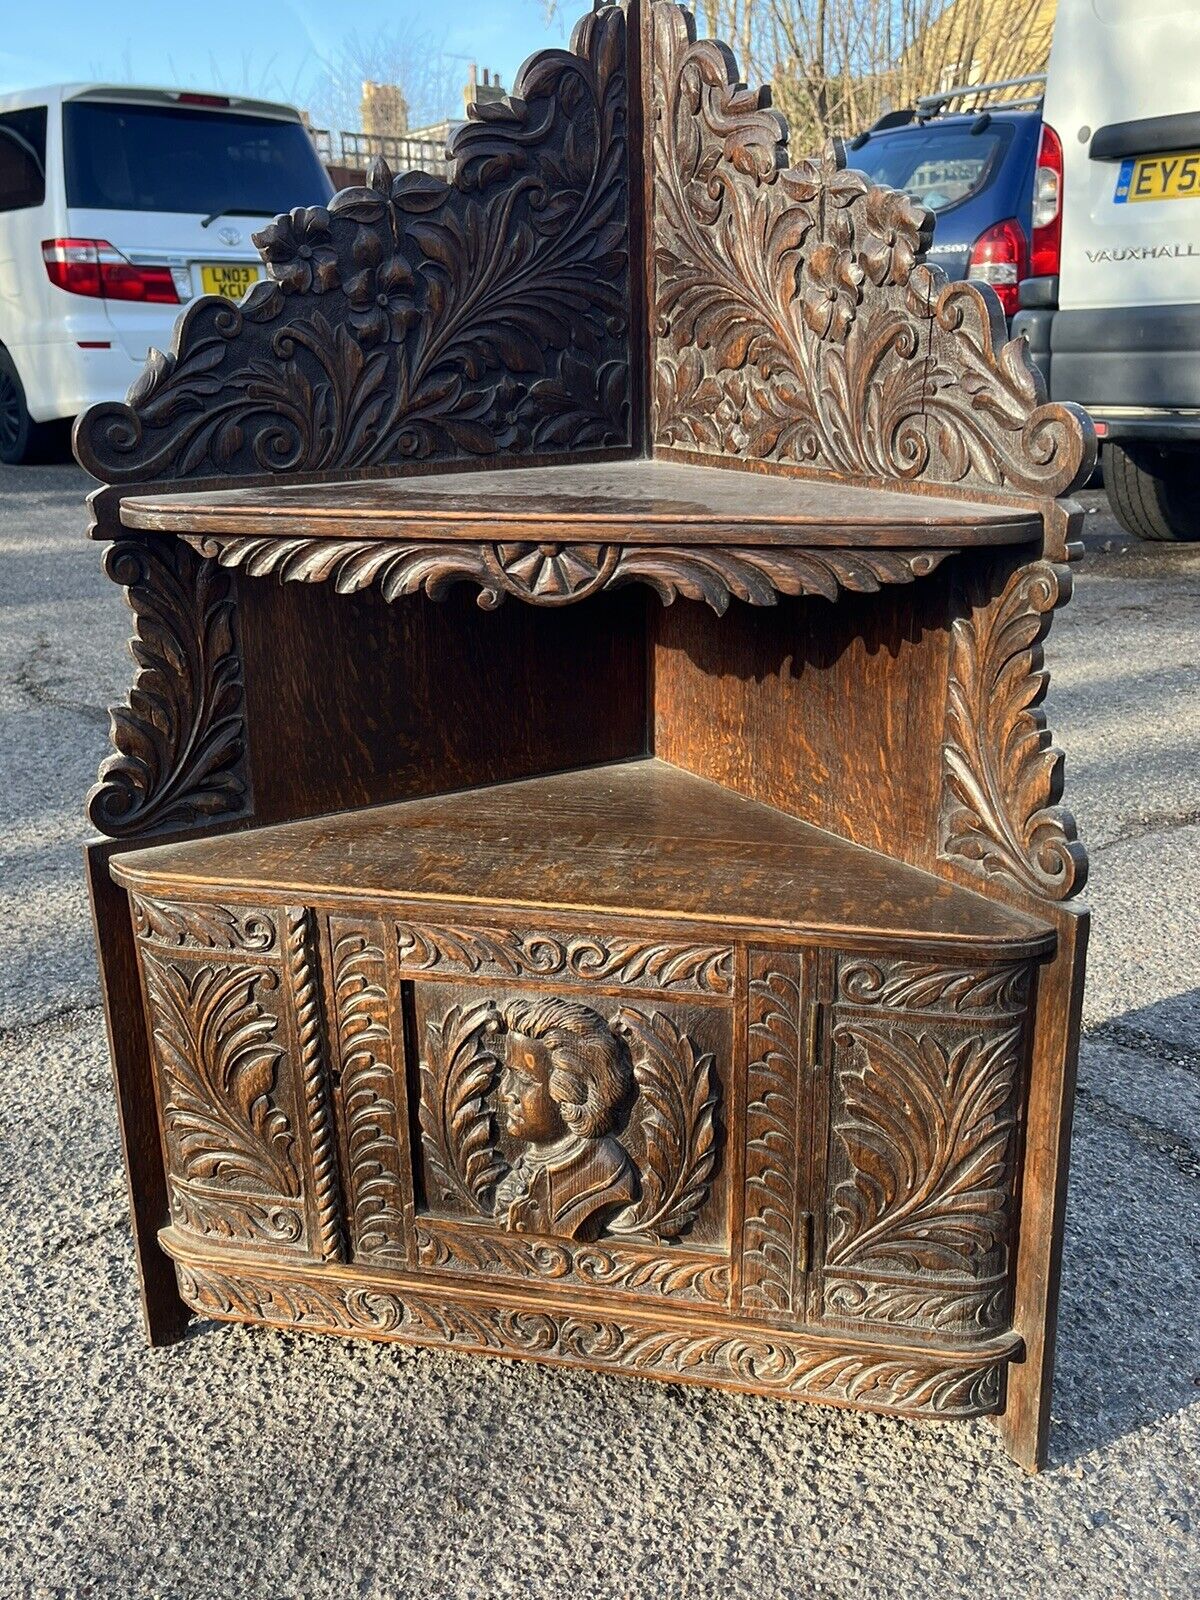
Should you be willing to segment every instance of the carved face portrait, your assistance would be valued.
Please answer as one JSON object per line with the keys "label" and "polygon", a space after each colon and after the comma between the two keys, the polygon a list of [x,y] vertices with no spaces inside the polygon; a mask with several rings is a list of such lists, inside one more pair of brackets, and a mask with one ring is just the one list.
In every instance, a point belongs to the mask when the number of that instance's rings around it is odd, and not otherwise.
{"label": "carved face portrait", "polygon": [[632,1087],[633,1075],[628,1049],[598,1013],[577,1002],[553,998],[540,1001],[511,1003],[503,1012],[507,1033],[500,1097],[509,1133],[532,1143],[547,1143],[569,1132],[581,1138],[598,1139],[613,1131]]}

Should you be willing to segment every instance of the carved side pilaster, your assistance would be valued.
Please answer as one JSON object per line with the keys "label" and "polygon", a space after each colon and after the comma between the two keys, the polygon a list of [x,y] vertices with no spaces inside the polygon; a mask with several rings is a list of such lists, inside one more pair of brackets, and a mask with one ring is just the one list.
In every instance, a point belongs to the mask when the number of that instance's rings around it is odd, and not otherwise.
{"label": "carved side pilaster", "polygon": [[403,1067],[392,1034],[387,962],[383,924],[332,917],[330,921],[336,1037],[340,1066],[340,1095],[346,1152],[346,1186],[354,1258],[400,1263],[408,1259],[412,1227],[411,1183],[407,1151],[407,1112],[404,1096]]}
{"label": "carved side pilaster", "polygon": [[800,1311],[807,1242],[799,1169],[803,1120],[801,1043],[802,959],[794,952],[752,951],[750,958],[749,989],[749,1058],[747,1084],[745,1179],[740,1301],[746,1311],[793,1315]]}
{"label": "carved side pilaster", "polygon": [[947,707],[943,743],[939,850],[943,858],[964,862],[984,876],[1005,879],[1039,898],[1058,901],[1080,892],[1087,877],[1087,857],[1070,812],[1056,804],[1062,793],[1062,754],[1051,744],[1041,703],[1048,683],[1042,647],[1054,609],[1070,596],[1070,574],[1067,567],[1041,560],[1015,570],[997,597],[973,584],[965,595],[965,612],[952,626]]}
{"label": "carved side pilaster", "polygon": [[184,541],[154,535],[116,541],[106,549],[106,574],[124,587],[136,620],[130,647],[137,669],[127,705],[111,710],[111,740],[116,752],[105,759],[87,802],[88,817],[103,834],[123,837],[191,827],[245,815],[251,810],[251,787],[247,768],[241,665],[237,640],[233,581],[217,562],[198,557]]}
{"label": "carved side pilaster", "polygon": [[341,1261],[345,1255],[335,1137],[330,1096],[329,1070],[319,988],[314,912],[306,908],[287,909],[286,961],[296,1027],[297,1063],[307,1129],[312,1185],[312,1252],[326,1260]]}

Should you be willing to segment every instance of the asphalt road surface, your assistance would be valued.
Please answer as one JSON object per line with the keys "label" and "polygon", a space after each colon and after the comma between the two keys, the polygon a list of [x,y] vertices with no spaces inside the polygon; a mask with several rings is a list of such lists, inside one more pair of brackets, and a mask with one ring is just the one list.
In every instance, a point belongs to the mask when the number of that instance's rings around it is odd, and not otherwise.
{"label": "asphalt road surface", "polygon": [[63,466],[0,470],[0,716],[3,720],[0,909],[0,1596],[275,1597],[750,1596],[1129,1600],[1200,1593],[1200,549],[1142,547],[1119,532],[1100,495],[1088,495],[1088,557],[1049,643],[1051,721],[1068,753],[1067,794],[1091,853],[1092,946],[1071,1190],[1051,1468],[1036,1480],[1020,1474],[985,1423],[933,1427],[746,1397],[369,1344],[200,1323],[183,1345],[153,1353],[142,1344],[113,1103],[81,872],[82,798],[106,749],[106,706],[125,697],[129,615],[83,535],[83,474]]}

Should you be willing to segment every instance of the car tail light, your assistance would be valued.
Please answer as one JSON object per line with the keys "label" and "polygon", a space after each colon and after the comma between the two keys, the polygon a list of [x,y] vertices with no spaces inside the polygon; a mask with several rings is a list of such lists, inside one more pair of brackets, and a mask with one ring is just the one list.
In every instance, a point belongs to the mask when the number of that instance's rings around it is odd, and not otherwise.
{"label": "car tail light", "polygon": [[134,264],[106,240],[60,238],[42,242],[42,256],[48,276],[54,285],[70,293],[97,298],[160,304],[180,304],[180,299],[170,267]]}
{"label": "car tail light", "polygon": [[1042,123],[1035,179],[1032,218],[1031,276],[1053,276],[1059,273],[1060,263],[1062,212],[1063,155],[1060,137],[1048,123]]}
{"label": "car tail light", "polygon": [[1028,275],[1028,250],[1024,231],[1015,219],[1007,219],[996,224],[979,236],[972,248],[967,275],[973,281],[989,283],[995,290],[1006,315],[1011,316],[1018,310],[1018,289],[1021,279]]}

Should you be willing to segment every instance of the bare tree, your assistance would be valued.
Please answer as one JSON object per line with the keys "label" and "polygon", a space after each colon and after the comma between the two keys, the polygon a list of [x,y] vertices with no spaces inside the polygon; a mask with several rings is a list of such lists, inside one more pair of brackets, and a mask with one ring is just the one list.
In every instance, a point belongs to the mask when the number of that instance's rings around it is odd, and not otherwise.
{"label": "bare tree", "polygon": [[[883,111],[912,104],[919,95],[941,91],[955,84],[1000,80],[1044,70],[1049,51],[1054,9],[1053,0],[693,0],[702,33],[733,44],[747,82],[773,84],[774,102],[788,117],[793,151],[816,150],[830,134],[850,135],[868,127]],[[547,14],[569,11],[573,0],[547,0]]]}
{"label": "bare tree", "polygon": [[365,35],[354,31],[343,38],[336,53],[323,61],[304,98],[314,125],[338,131],[360,129],[363,86],[365,81],[399,86],[407,103],[409,128],[416,129],[462,115],[462,84],[465,77],[464,62],[446,52],[443,42],[409,21]]}

